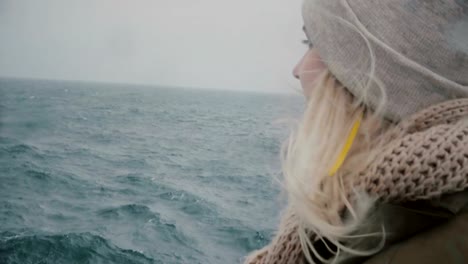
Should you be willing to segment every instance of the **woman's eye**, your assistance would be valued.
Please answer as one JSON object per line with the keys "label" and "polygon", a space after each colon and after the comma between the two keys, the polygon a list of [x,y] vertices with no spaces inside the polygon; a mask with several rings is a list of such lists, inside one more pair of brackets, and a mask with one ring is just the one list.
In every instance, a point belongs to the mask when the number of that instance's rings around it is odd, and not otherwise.
{"label": "woman's eye", "polygon": [[308,45],[309,48],[312,48],[313,46],[312,42],[307,39],[305,39],[301,41],[303,42],[301,43]]}
{"label": "woman's eye", "polygon": [[303,26],[302,29],[305,35],[306,35],[306,39],[303,40],[302,43],[308,45],[308,46],[310,50],[313,46],[312,42],[308,39],[310,39],[307,34],[305,26]]}

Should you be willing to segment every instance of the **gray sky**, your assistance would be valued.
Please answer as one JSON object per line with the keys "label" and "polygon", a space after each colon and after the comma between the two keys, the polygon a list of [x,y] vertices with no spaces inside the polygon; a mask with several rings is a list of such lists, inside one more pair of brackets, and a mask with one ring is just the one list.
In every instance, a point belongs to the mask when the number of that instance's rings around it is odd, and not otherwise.
{"label": "gray sky", "polygon": [[69,0],[0,0],[0,76],[121,82],[193,87],[283,92],[291,92],[299,85],[291,76],[292,68],[306,50],[306,46],[300,42],[304,39],[300,7],[303,0]]}

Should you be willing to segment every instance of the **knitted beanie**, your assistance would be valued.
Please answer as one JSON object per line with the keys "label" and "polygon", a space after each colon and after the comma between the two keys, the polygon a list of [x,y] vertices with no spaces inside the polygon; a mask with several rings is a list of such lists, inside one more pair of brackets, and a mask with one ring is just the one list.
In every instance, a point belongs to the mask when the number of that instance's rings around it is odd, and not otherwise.
{"label": "knitted beanie", "polygon": [[382,112],[389,120],[398,121],[407,116],[434,104],[457,98],[468,97],[468,0],[304,0],[303,15],[306,33],[323,60],[335,77],[355,96],[364,100],[367,105],[374,109],[383,105]]}

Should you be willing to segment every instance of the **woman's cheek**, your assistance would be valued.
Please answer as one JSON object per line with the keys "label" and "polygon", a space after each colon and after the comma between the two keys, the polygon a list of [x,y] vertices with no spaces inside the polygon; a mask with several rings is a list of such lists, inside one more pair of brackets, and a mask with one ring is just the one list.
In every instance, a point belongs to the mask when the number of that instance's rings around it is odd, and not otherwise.
{"label": "woman's cheek", "polygon": [[306,54],[297,67],[298,75],[299,79],[300,79],[303,90],[306,97],[310,94],[310,90],[314,87],[319,76],[326,70],[326,66],[321,59],[316,50],[310,49]]}

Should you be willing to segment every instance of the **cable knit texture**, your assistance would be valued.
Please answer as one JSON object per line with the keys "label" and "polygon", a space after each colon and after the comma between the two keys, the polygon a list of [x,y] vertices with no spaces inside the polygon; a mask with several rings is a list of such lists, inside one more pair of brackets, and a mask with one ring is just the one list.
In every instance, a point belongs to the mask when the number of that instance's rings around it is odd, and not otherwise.
{"label": "cable knit texture", "polygon": [[[364,191],[372,196],[377,198],[380,202],[398,204],[413,201],[437,199],[443,195],[458,192],[468,188],[468,99],[458,99],[445,102],[425,109],[402,121],[388,132],[385,139],[389,142],[371,165],[357,177],[348,181],[345,185],[350,190],[352,185],[356,190]],[[271,244],[260,250],[254,252],[247,257],[245,263],[252,264],[289,264],[306,263],[302,251],[297,230],[299,220],[290,207],[285,213],[277,233]],[[337,205],[329,208],[344,208],[340,201],[336,201]],[[311,234],[311,238],[314,242],[318,238]],[[330,213],[337,216],[336,212]],[[351,197],[351,191],[347,194]]]}

